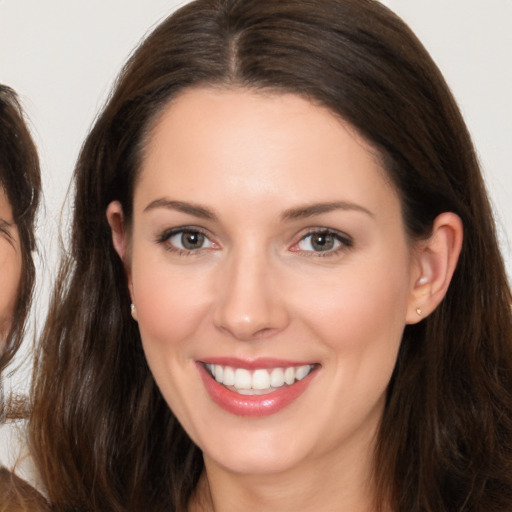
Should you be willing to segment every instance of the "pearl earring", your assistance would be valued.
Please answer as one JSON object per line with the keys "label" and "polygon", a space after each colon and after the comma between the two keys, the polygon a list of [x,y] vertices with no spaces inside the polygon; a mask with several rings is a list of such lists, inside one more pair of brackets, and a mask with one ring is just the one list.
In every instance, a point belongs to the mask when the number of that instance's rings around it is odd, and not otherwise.
{"label": "pearl earring", "polygon": [[428,281],[428,277],[424,276],[423,276],[418,280],[418,284],[421,285],[426,284]]}
{"label": "pearl earring", "polygon": [[421,308],[418,307],[416,310],[416,312],[420,317],[422,316],[422,312]]}
{"label": "pearl earring", "polygon": [[131,316],[134,317],[132,318],[136,320],[136,311],[135,306],[132,302],[130,306]]}

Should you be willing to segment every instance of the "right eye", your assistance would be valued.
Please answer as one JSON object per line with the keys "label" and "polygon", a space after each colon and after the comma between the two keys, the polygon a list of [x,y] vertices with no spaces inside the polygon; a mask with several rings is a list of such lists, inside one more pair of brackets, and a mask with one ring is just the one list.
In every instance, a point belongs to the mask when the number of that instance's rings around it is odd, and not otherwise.
{"label": "right eye", "polygon": [[203,232],[195,229],[179,229],[165,232],[159,239],[159,242],[164,243],[168,250],[183,253],[195,252],[204,249],[217,248],[216,244],[209,239]]}

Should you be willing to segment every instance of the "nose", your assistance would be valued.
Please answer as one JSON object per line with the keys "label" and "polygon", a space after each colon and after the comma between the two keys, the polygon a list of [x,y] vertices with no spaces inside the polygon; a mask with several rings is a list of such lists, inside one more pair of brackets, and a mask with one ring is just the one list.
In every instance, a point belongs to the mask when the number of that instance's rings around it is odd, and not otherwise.
{"label": "nose", "polygon": [[220,280],[214,316],[216,327],[240,341],[249,341],[268,337],[283,330],[289,324],[289,317],[284,296],[279,288],[278,272],[264,256],[255,254],[237,255],[233,254],[225,263],[224,271]]}

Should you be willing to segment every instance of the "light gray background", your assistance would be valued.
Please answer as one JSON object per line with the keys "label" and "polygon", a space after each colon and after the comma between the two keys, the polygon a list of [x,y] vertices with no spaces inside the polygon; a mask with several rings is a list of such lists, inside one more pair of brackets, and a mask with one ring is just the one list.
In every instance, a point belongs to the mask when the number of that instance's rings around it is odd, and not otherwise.
{"label": "light gray background", "polygon": [[[187,1],[165,0],[0,0],[0,81],[17,89],[31,122],[31,127],[40,152],[44,182],[45,208],[41,215],[39,233],[41,250],[35,320],[38,328],[43,323],[50,284],[55,273],[60,225],[65,226],[70,207],[62,209],[73,165],[82,142],[125,59],[147,31],[178,6]],[[472,133],[496,210],[502,246],[509,274],[512,275],[512,258],[510,244],[512,237],[512,174],[509,169],[512,158],[512,0],[382,0],[408,23],[429,50],[443,72],[457,99]],[[11,384],[26,386],[29,366],[27,362]],[[34,328],[23,352],[29,354]]]}

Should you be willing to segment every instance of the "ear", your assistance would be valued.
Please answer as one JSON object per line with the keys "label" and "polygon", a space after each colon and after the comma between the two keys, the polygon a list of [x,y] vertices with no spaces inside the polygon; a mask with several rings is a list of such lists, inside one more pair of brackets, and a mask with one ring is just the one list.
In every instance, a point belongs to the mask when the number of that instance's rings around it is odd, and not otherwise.
{"label": "ear", "polygon": [[408,324],[416,324],[435,310],[445,296],[449,286],[458,261],[462,245],[463,235],[463,227],[461,219],[455,213],[447,212],[439,215],[434,221],[432,232],[430,238],[416,242],[415,253],[415,263],[411,277],[412,281],[406,320]]}
{"label": "ear", "polygon": [[129,252],[129,234],[125,222],[122,206],[119,201],[113,201],[107,206],[106,215],[111,230],[113,245],[116,252],[117,252],[123,263],[127,277],[128,285],[130,296],[133,302],[133,293]]}

